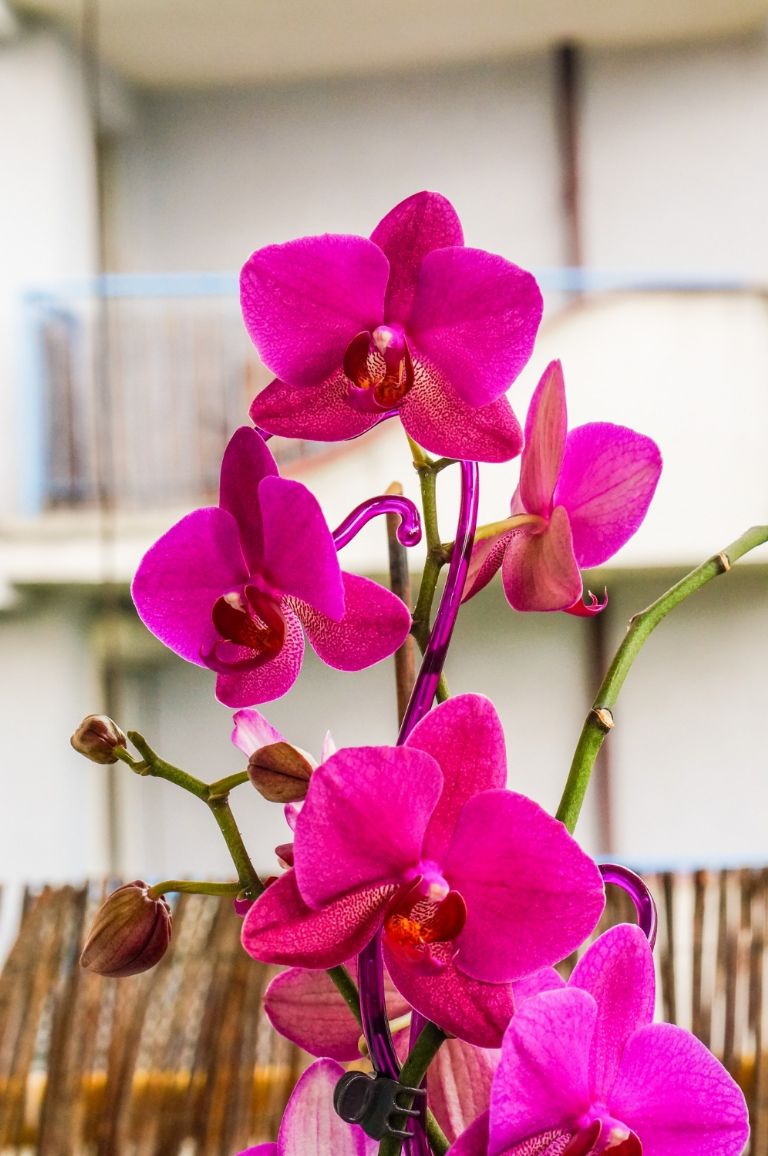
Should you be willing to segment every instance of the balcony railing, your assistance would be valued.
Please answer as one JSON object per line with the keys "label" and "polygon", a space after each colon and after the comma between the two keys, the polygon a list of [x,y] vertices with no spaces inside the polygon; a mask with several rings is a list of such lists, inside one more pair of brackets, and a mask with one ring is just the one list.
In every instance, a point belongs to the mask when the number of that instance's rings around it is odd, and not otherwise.
{"label": "balcony railing", "polygon": [[[260,363],[243,327],[235,278],[228,275],[106,276],[88,282],[29,294],[25,301],[27,358],[23,386],[26,421],[22,485],[24,512],[103,505],[124,510],[190,505],[215,499],[222,451],[232,430],[246,419],[249,403],[271,376]],[[582,293],[603,295],[618,290],[732,291],[744,287],[718,278],[653,276],[560,269],[537,273],[548,297],[548,316]],[[271,446],[282,465],[319,452],[317,443],[273,439]]]}

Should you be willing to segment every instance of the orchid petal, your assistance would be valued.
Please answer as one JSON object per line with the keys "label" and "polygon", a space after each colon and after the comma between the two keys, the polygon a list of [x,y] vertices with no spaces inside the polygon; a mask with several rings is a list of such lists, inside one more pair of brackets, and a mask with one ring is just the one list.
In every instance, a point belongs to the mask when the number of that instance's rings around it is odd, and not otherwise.
{"label": "orchid petal", "polygon": [[561,824],[530,799],[510,791],[490,790],[474,796],[464,806],[443,868],[446,879],[463,896],[468,908],[467,922],[457,941],[456,966],[471,977],[493,983],[515,980],[563,958],[582,943],[596,925],[604,905],[603,883],[597,867]]}
{"label": "orchid petal", "polygon": [[493,537],[476,541],[473,548],[462,597],[462,601],[466,602],[486,586],[492,579],[502,564],[509,536],[506,532]]}
{"label": "orchid petal", "polygon": [[500,1059],[500,1051],[476,1047],[457,1039],[448,1039],[439,1050],[428,1070],[427,1081],[429,1103],[438,1122],[449,1140],[455,1139],[489,1108],[492,1080]]}
{"label": "orchid petal", "polygon": [[522,502],[528,512],[548,517],[565,448],[567,429],[567,412],[562,368],[559,361],[553,361],[546,369],[533,395],[526,418],[525,447],[522,458],[519,489]]}
{"label": "orchid petal", "polygon": [[481,695],[465,694],[446,701],[427,714],[417,725],[407,739],[406,747],[422,750],[433,757],[443,773],[444,785],[439,801],[430,819],[424,839],[423,856],[439,863],[447,851],[462,809],[469,798],[485,790],[507,786],[507,766],[504,733],[497,713],[490,700]]}
{"label": "orchid petal", "polygon": [[305,603],[294,599],[294,607],[305,628],[310,643],[323,662],[336,669],[354,671],[370,666],[393,654],[405,640],[411,627],[410,613],[404,603],[395,595],[378,584],[366,578],[342,572],[345,606],[344,616],[337,622]]}
{"label": "orchid petal", "polygon": [[366,413],[351,404],[349,394],[350,384],[341,367],[317,385],[293,386],[278,380],[271,382],[257,395],[250,408],[250,417],[257,426],[275,435],[328,442],[351,439],[365,433],[381,420],[381,413]]}
{"label": "orchid petal", "polygon": [[742,1092],[720,1063],[698,1039],[682,1029],[670,1024],[652,1024],[642,1028],[631,1036],[624,1051],[616,1081],[610,1095],[609,1106],[612,1114],[637,1133],[646,1156],[741,1156],[749,1133],[747,1109]]}
{"label": "orchid petal", "polygon": [[248,757],[263,747],[274,743],[286,741],[281,733],[269,723],[267,719],[257,711],[252,709],[241,709],[233,715],[234,727],[231,738],[232,742],[244,754]]}
{"label": "orchid petal", "polygon": [[593,423],[573,429],[568,435],[563,462],[554,497],[554,502],[567,508],[573,539],[573,548],[580,567],[585,568],[599,565],[615,554],[638,529],[646,514],[658,482],[662,464],[659,449],[651,439],[624,427],[607,423]]}
{"label": "orchid petal", "polygon": [[245,916],[242,932],[242,943],[247,953],[261,962],[286,964],[316,969],[336,966],[358,953],[371,939],[380,925],[384,910],[397,889],[395,883],[363,888],[345,895],[318,912],[311,910],[303,901],[296,885],[295,870],[290,870],[268,886]]}
{"label": "orchid petal", "polygon": [[219,500],[220,506],[231,513],[238,525],[244,557],[251,573],[259,570],[264,540],[259,495],[259,485],[264,478],[278,475],[277,466],[263,439],[257,431],[249,427],[239,427],[231,437],[223,456],[220,475]]}
{"label": "orchid petal", "polygon": [[217,599],[224,594],[242,587],[248,576],[241,550],[237,523],[231,514],[219,508],[204,508],[192,512],[168,530],[145,554],[134,577],[131,592],[139,616],[150,631],[172,650],[188,661],[204,666],[200,652],[213,646],[220,637],[212,622],[212,609]]}
{"label": "orchid petal", "polygon": [[377,226],[370,239],[380,247],[389,260],[390,270],[385,303],[386,321],[405,322],[410,313],[421,263],[425,255],[433,249],[463,245],[463,231],[455,210],[448,200],[440,194],[424,191],[408,197],[392,209]]}
{"label": "orchid petal", "polygon": [[327,761],[338,749],[330,730],[325,733],[321,750],[320,761],[321,763]]}
{"label": "orchid petal", "polygon": [[523,441],[520,425],[507,399],[502,396],[478,405],[461,396],[445,371],[420,351],[414,350],[414,384],[401,403],[400,414],[403,425],[412,438],[431,452],[441,456],[491,462],[503,462],[515,457],[521,452]]}
{"label": "orchid petal", "polygon": [[458,1139],[450,1148],[447,1156],[488,1156],[490,1112],[484,1112]]}
{"label": "orchid petal", "polygon": [[387,880],[403,882],[409,869],[419,861],[424,833],[442,788],[443,778],[436,761],[420,750],[386,747],[366,747],[340,750],[314,772],[304,805],[296,823],[295,848],[297,883],[305,901],[316,908],[353,889]]}
{"label": "orchid petal", "polygon": [[521,611],[552,611],[568,609],[582,594],[582,579],[573,550],[568,515],[561,505],[553,510],[548,525],[542,529],[524,526],[509,534],[502,566],[502,580],[507,600],[514,609]]}
{"label": "orchid petal", "polygon": [[[303,657],[304,644],[300,622],[284,602],[281,608],[285,622],[285,635],[282,647],[272,658],[253,669],[217,674],[216,696],[219,701],[230,707],[241,707],[276,699],[287,693],[298,677]],[[240,647],[231,647],[235,658],[247,658],[252,652]]]}
{"label": "orchid petal", "polygon": [[479,1047],[499,1048],[505,1030],[515,1009],[514,984],[486,983],[467,977],[451,962],[437,974],[423,974],[399,963],[394,954],[388,950],[385,937],[384,945],[387,967],[396,986],[412,1006],[428,1019],[438,1024],[443,1030]]}
{"label": "orchid petal", "polygon": [[554,967],[544,967],[519,980],[514,982],[513,987],[515,1001],[517,1005],[546,991],[558,990],[566,986],[565,981]]}
{"label": "orchid petal", "polygon": [[655,976],[652,952],[645,935],[639,927],[625,924],[613,927],[598,938],[589,948],[574,970],[569,982],[571,986],[587,991],[596,1001],[598,1013],[591,1054],[591,1081],[599,1100],[606,1101],[615,1079],[626,1043],[634,1031],[652,1022],[655,1002]]}
{"label": "orchid petal", "polygon": [[[269,1020],[278,1032],[312,1055],[327,1056],[340,1061],[350,1061],[360,1058],[359,1044],[361,1028],[336,986],[325,971],[291,968],[277,976],[268,986],[264,999],[264,1007]],[[385,973],[385,992],[388,1017],[393,1019],[406,1014],[410,1007],[395,988],[389,976]],[[346,966],[355,979],[356,975],[355,961],[346,961]]]}
{"label": "orchid petal", "polygon": [[504,1037],[501,1060],[494,1083],[491,1104],[491,1153],[502,1153],[527,1139],[562,1127],[579,1118],[592,1104],[592,1092],[589,1076],[589,1055],[597,1011],[595,1001],[586,993],[574,987],[546,993],[523,1003],[517,1010]]}
{"label": "orchid petal", "polygon": [[434,250],[423,258],[408,329],[416,347],[439,367],[465,400],[476,406],[486,405],[502,395],[518,375],[530,357],[542,313],[542,298],[535,279],[528,273],[501,257],[477,249],[454,247]]}
{"label": "orchid petal", "polygon": [[263,568],[266,579],[281,593],[301,599],[336,622],[344,616],[344,590],[334,541],[318,502],[312,493],[301,483],[271,476],[262,481],[258,493],[264,529],[264,545]]}
{"label": "orchid petal", "polygon": [[337,1083],[344,1073],[344,1069],[331,1059],[319,1059],[301,1075],[286,1107],[280,1127],[277,1146],[278,1156],[363,1156],[377,1149],[357,1125],[349,1125],[337,1115],[333,1102],[333,1094]]}
{"label": "orchid petal", "polygon": [[361,330],[373,330],[383,319],[384,297],[389,271],[388,261],[378,246],[361,237],[329,234],[295,240],[256,251],[245,264],[241,276],[241,300],[246,327],[265,364],[278,377],[295,386],[316,385],[341,365],[347,345]]}

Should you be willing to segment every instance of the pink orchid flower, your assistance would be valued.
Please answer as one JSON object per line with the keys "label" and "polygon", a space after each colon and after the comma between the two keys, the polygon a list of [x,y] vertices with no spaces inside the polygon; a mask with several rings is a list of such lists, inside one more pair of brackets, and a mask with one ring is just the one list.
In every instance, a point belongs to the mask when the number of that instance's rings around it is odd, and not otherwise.
{"label": "pink orchid flower", "polygon": [[479,1045],[496,1046],[515,1006],[510,984],[562,958],[582,942],[596,924],[605,900],[600,872],[562,826],[533,801],[505,789],[507,770],[502,727],[492,704],[480,695],[463,695],[439,705],[416,726],[403,747],[342,749],[314,772],[295,830],[294,868],[272,883],[248,912],[243,927],[243,946],[256,959],[311,968],[334,967],[356,954],[382,929],[385,963],[396,986],[412,1006],[450,1032]]}
{"label": "pink orchid flower", "polygon": [[186,660],[217,672],[216,697],[229,706],[243,706],[280,697],[296,682],[303,656],[303,631],[324,663],[342,670],[358,670],[389,656],[402,644],[411,624],[405,604],[375,582],[340,571],[333,539],[315,497],[301,484],[278,476],[275,461],[257,431],[243,427],[232,436],[222,460],[219,506],[196,510],[172,527],[143,557],[133,582],[132,595],[141,620],[167,646]]}
{"label": "pink orchid flower", "polygon": [[345,1072],[339,1064],[329,1059],[321,1059],[309,1067],[300,1078],[290,1098],[281,1122],[277,1142],[260,1144],[241,1152],[238,1156],[371,1156],[378,1151],[378,1143],[368,1138],[358,1126],[345,1123],[336,1113],[333,1106],[334,1087]]}
{"label": "pink orchid flower", "polygon": [[621,924],[602,935],[581,959],[566,987],[531,998],[515,1014],[504,1038],[501,1061],[494,1079],[490,1109],[452,1146],[449,1156],[678,1156],[741,1156],[749,1133],[746,1105],[742,1092],[714,1056],[693,1035],[674,1025],[652,1023],[655,998],[655,978],[652,952],[640,928]]}
{"label": "pink orchid flower", "polygon": [[485,586],[501,566],[504,591],[512,608],[522,611],[568,611],[587,614],[601,608],[594,598],[592,607],[583,607],[581,569],[600,565],[615,554],[638,529],[647,512],[661,472],[661,456],[654,441],[623,426],[594,422],[568,431],[564,381],[559,361],[549,364],[533,396],[527,416],[519,485],[512,500],[509,528],[475,544],[464,594],[465,601]]}
{"label": "pink orchid flower", "polygon": [[451,204],[437,193],[421,192],[401,202],[378,225],[370,238],[330,234],[303,238],[256,251],[245,264],[241,278],[241,300],[246,327],[265,364],[278,377],[254,401],[250,416],[259,427],[279,435],[327,441],[345,440],[367,431],[389,413],[398,412],[408,434],[435,454],[484,461],[504,461],[521,452],[521,430],[504,394],[530,358],[542,311],[541,295],[533,277],[501,257],[464,246],[461,224]]}

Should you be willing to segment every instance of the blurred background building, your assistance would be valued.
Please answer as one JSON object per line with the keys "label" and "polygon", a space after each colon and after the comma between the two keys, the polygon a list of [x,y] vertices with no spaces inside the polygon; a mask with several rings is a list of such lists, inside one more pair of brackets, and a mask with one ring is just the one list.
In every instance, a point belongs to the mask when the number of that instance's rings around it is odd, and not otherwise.
{"label": "blurred background building", "polygon": [[[0,876],[4,880],[229,873],[205,808],[166,785],[93,766],[71,752],[67,738],[84,713],[108,709],[173,761],[208,779],[242,768],[229,739],[231,713],[213,700],[213,677],[166,653],[136,621],[128,595],[129,578],[144,549],[184,511],[215,501],[220,452],[268,376],[243,332],[237,297],[236,272],[254,247],[304,234],[331,231],[367,234],[396,201],[422,188],[438,189],[455,202],[469,243],[500,253],[539,274],[547,304],[539,345],[510,397],[521,417],[541,371],[554,355],[564,360],[572,424],[601,419],[630,425],[657,439],[667,462],[655,504],[636,540],[589,584],[610,593],[608,610],[597,620],[514,615],[495,584],[463,610],[447,671],[451,688],[490,694],[506,722],[512,785],[555,809],[583,717],[626,621],[679,575],[768,514],[768,227],[768,0],[537,1],[373,0],[84,0],[0,0],[0,690],[3,769]],[[643,864],[765,861],[768,765],[763,737],[768,599],[764,553],[687,602],[656,634],[629,677],[579,831],[589,849]],[[263,710],[293,741],[316,752],[328,726],[339,745],[393,741],[395,688],[389,663],[355,676],[331,672],[309,657],[293,694]],[[332,526],[356,503],[398,479],[416,496],[403,435],[392,422],[359,444],[276,446],[285,470],[317,491]],[[260,868],[284,837],[281,818],[244,788],[234,801]],[[383,525],[375,522],[344,554],[344,566],[381,576],[387,564]],[[483,520],[503,517],[517,477],[515,463],[484,470]],[[451,500],[442,533],[450,538]]]}

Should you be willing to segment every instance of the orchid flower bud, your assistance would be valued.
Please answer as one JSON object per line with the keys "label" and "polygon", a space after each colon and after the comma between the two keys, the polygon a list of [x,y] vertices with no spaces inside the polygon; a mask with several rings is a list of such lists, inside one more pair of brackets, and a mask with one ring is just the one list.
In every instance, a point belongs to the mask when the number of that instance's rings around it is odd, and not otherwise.
{"label": "orchid flower bud", "polygon": [[314,769],[314,764],[303,751],[282,740],[262,747],[249,756],[248,773],[251,783],[267,800],[284,804],[303,800],[306,796],[310,778]]}
{"label": "orchid flower bud", "polygon": [[165,898],[153,896],[146,882],[137,880],[120,887],[108,897],[98,910],[80,958],[81,966],[90,971],[112,978],[125,977],[149,970],[163,957],[171,941],[172,919],[170,908]]}
{"label": "orchid flower bud", "polygon": [[112,764],[118,761],[114,753],[115,747],[127,745],[127,737],[120,727],[107,715],[87,715],[70,738],[71,746],[90,760],[100,764]]}

